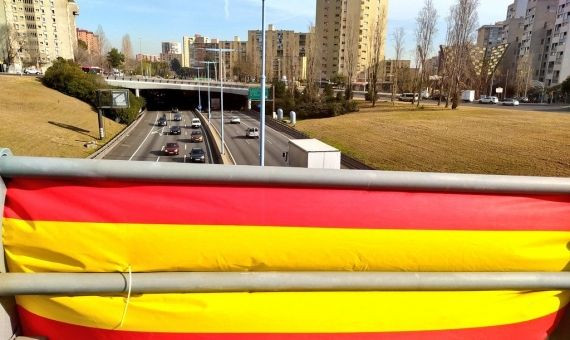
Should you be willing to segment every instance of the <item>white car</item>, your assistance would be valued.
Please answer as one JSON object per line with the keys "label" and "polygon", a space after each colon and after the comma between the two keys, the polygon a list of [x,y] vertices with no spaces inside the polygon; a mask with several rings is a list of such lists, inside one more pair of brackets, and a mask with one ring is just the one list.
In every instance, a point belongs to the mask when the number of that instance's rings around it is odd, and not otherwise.
{"label": "white car", "polygon": [[520,104],[518,100],[512,98],[508,98],[503,100],[502,105],[507,106],[519,106]]}
{"label": "white car", "polygon": [[400,100],[398,101],[408,102],[417,101],[419,100],[419,96],[418,94],[408,93],[403,93],[398,99]]}
{"label": "white car", "polygon": [[191,122],[191,127],[194,128],[200,128],[201,126],[201,122],[199,118],[193,118]]}
{"label": "white car", "polygon": [[236,116],[232,116],[230,119],[230,124],[239,124],[241,123],[240,118]]}
{"label": "white car", "polygon": [[34,67],[29,67],[25,69],[24,70],[24,74],[41,75],[41,71],[37,69]]}
{"label": "white car", "polygon": [[246,131],[246,138],[259,138],[259,132],[258,128],[248,128]]}
{"label": "white car", "polygon": [[498,97],[492,96],[483,96],[485,97],[481,97],[479,101],[480,104],[496,104],[499,102]]}

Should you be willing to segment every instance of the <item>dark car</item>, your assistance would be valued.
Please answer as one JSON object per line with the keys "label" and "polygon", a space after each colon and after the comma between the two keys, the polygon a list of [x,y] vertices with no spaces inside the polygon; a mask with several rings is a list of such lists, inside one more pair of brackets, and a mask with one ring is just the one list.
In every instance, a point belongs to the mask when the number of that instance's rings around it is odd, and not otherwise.
{"label": "dark car", "polygon": [[166,117],[162,117],[160,118],[159,118],[158,122],[158,126],[167,126],[167,121]]}
{"label": "dark car", "polygon": [[193,131],[191,135],[191,142],[203,142],[204,140],[203,135],[201,131]]}
{"label": "dark car", "polygon": [[170,129],[170,134],[173,135],[181,135],[181,130],[180,126],[172,126]]}
{"label": "dark car", "polygon": [[164,149],[164,153],[167,155],[179,155],[179,147],[178,143],[167,143],[167,144]]}
{"label": "dark car", "polygon": [[205,153],[203,149],[199,148],[193,148],[190,153],[190,161],[193,162],[205,163]]}
{"label": "dark car", "polygon": [[178,113],[179,111],[179,109],[178,108],[174,108],[170,111],[173,113]]}
{"label": "dark car", "polygon": [[175,113],[173,119],[175,121],[181,121],[182,119],[182,115],[179,113]]}

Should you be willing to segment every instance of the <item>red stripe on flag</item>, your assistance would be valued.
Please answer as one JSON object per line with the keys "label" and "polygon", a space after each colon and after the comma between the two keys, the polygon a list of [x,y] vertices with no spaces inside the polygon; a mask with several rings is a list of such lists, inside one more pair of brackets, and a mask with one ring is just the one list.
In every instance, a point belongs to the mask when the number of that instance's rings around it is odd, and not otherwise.
{"label": "red stripe on flag", "polygon": [[[142,340],[146,339],[161,340],[284,340],[393,340],[431,340],[435,339],[444,340],[458,339],[465,340],[502,340],[506,339],[529,340],[544,340],[553,332],[563,313],[562,311],[537,319],[521,323],[469,329],[430,331],[375,333],[349,333],[335,334],[327,333],[305,334],[290,333],[274,334],[191,334],[169,333],[158,333],[108,330],[72,325],[44,318],[28,311],[18,305],[19,314],[24,336],[44,336],[49,339],[66,340],[86,339],[95,340]],[[561,339],[566,338],[563,334]]]}
{"label": "red stripe on flag", "polygon": [[5,217],[29,220],[92,222],[210,225],[280,226],[398,229],[478,230],[533,230],[570,231],[570,196],[529,196],[441,193],[375,191],[367,190],[208,186],[181,184],[79,180],[14,179],[9,181],[5,213]]}

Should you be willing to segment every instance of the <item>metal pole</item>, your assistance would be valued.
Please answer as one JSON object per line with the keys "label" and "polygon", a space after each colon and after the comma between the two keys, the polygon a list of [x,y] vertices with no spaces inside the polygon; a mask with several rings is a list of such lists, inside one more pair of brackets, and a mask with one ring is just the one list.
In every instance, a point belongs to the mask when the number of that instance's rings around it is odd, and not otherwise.
{"label": "metal pole", "polygon": [[143,38],[139,37],[139,51],[141,59],[141,76],[144,76],[143,63],[142,46],[142,39]]}
{"label": "metal pole", "polygon": [[262,0],[262,64],[261,87],[261,99],[260,122],[260,152],[259,157],[260,161],[260,165],[262,168],[265,164],[265,111],[266,98],[265,94],[266,86],[266,45],[265,41],[266,37],[265,26],[265,0]]}
{"label": "metal pole", "polygon": [[[201,82],[198,82],[198,86],[199,98],[199,109],[200,113],[202,111],[201,98],[201,90],[200,83]],[[198,69],[198,80],[199,81],[200,77],[200,69]]]}
{"label": "metal pole", "polygon": [[167,182],[173,181],[223,185],[253,185],[279,187],[296,186],[310,188],[342,188],[374,190],[417,191],[517,194],[548,195],[553,194],[570,194],[570,178],[451,174],[378,171],[333,170],[278,167],[268,169],[248,166],[196,165],[189,171],[187,165],[176,163],[131,162],[124,160],[103,160],[8,156],[0,158],[0,176],[4,178],[17,177],[75,178],[131,180]]}
{"label": "metal pole", "polygon": [[98,115],[99,133],[100,135],[99,139],[102,140],[105,138],[104,124],[103,120],[102,109],[98,109]]}
{"label": "metal pole", "polygon": [[221,91],[220,89],[221,96],[220,100],[221,112],[221,154],[224,155],[225,153],[225,149],[224,128],[224,109],[223,88],[223,65],[222,50],[220,47],[219,52],[219,56],[220,68],[219,72],[220,76],[220,85]]}
{"label": "metal pole", "polygon": [[513,272],[509,273],[501,272],[486,273],[468,272],[440,272],[436,273],[424,272],[161,272],[157,273],[133,273],[130,281],[127,273],[42,273],[32,274],[14,273],[0,274],[0,296],[23,295],[69,295],[124,294],[131,288],[131,294],[154,293],[203,293],[236,292],[292,292],[357,291],[470,291],[525,290],[542,291],[570,289],[570,272]]}
{"label": "metal pole", "polygon": [[208,85],[208,123],[211,123],[211,92],[210,94],[211,88],[211,82],[209,70],[210,68],[209,63],[206,63],[207,67]]}

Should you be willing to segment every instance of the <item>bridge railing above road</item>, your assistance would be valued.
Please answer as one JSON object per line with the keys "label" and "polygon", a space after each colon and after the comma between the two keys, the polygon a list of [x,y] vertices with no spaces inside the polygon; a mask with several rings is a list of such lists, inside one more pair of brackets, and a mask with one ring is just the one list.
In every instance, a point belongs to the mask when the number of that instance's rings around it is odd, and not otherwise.
{"label": "bridge railing above road", "polygon": [[[216,80],[212,80],[209,82],[206,80],[177,79],[168,79],[153,77],[129,76],[106,76],[104,79],[114,81],[131,81],[145,83],[175,84],[186,85],[200,85],[205,87],[209,84],[213,87],[217,87],[222,86],[220,82]],[[223,83],[224,87],[241,88],[247,89],[259,86],[258,84],[245,83],[235,82],[228,82],[224,81]]]}

